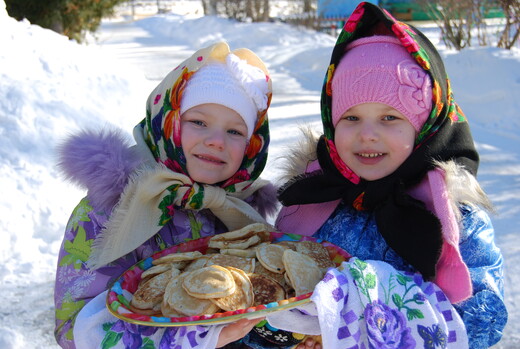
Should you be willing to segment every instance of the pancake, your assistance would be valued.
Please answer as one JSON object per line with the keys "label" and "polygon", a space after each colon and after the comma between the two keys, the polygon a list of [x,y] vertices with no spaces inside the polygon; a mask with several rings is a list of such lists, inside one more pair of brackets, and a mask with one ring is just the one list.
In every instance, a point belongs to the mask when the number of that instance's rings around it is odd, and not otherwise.
{"label": "pancake", "polygon": [[210,239],[210,244],[209,245],[211,248],[211,242],[220,241],[230,241],[246,239],[254,235],[264,236],[266,232],[268,238],[269,233],[272,229],[268,226],[262,223],[253,223],[242,228],[232,231],[216,235]]}
{"label": "pancake", "polygon": [[321,281],[323,274],[321,270],[313,259],[301,253],[286,249],[283,255],[283,261],[286,269],[286,273],[289,280],[295,291],[296,296],[308,293],[313,291],[317,283]]}
{"label": "pancake", "polygon": [[229,270],[224,267],[216,265],[212,265],[187,273],[187,275],[183,281],[183,286],[188,294],[196,298],[204,299],[225,297],[231,295],[235,290],[235,282],[233,276]]}
{"label": "pancake", "polygon": [[154,276],[144,282],[139,284],[138,289],[134,293],[130,303],[134,307],[140,309],[153,309],[157,305],[161,303],[167,285],[170,280],[180,274],[180,271],[176,269],[170,269],[170,270]]}
{"label": "pancake", "polygon": [[161,264],[154,266],[144,271],[141,275],[141,280],[146,278],[150,276],[154,276],[160,274],[169,270],[173,268],[172,264]]}
{"label": "pancake", "polygon": [[276,281],[268,276],[255,273],[248,274],[251,283],[253,287],[254,297],[254,306],[276,302],[285,299],[286,296],[284,288]]}
{"label": "pancake", "polygon": [[267,269],[275,273],[279,273],[281,274],[285,271],[285,267],[283,261],[283,255],[286,248],[280,245],[276,244],[268,244],[260,246],[256,249],[256,255],[259,262]]}
{"label": "pancake", "polygon": [[252,258],[246,258],[230,255],[220,254],[216,254],[209,258],[206,263],[205,266],[217,265],[225,267],[232,267],[240,269],[248,273],[254,271],[256,259]]}
{"label": "pancake", "polygon": [[220,249],[220,254],[235,256],[245,258],[255,258],[256,256],[256,246],[255,246],[244,249],[238,249],[232,248]]}
{"label": "pancake", "polygon": [[209,247],[221,249],[246,249],[257,244],[261,242],[261,238],[257,235],[252,235],[242,239],[231,240],[227,240],[221,239],[210,240]]}
{"label": "pancake", "polygon": [[296,251],[296,246],[300,243],[296,241],[279,241],[281,242],[277,242],[276,244],[293,250]]}
{"label": "pancake", "polygon": [[184,281],[192,273],[183,273],[169,282],[165,290],[163,299],[161,305],[161,310],[164,316],[175,317],[180,315],[185,316],[193,316],[207,314],[213,314],[220,309],[210,301],[205,299],[201,299],[193,297],[186,292],[183,286]]}
{"label": "pancake", "polygon": [[212,255],[204,255],[190,262],[189,263],[183,270],[183,272],[187,272],[199,269],[205,266],[206,263],[211,256]]}
{"label": "pancake", "polygon": [[276,273],[273,272],[267,269],[260,263],[256,263],[254,273],[266,276],[274,280],[280,284],[280,285],[284,286],[285,282],[284,274]]}
{"label": "pancake", "polygon": [[328,268],[335,267],[335,264],[331,260],[328,250],[321,244],[316,242],[310,241],[300,241],[296,246],[296,251],[308,256],[312,258],[316,262],[318,266],[322,271],[322,272],[326,272]]}
{"label": "pancake", "polygon": [[249,278],[247,274],[243,270],[231,267],[227,267],[233,276],[235,283],[235,292],[228,296],[220,298],[211,298],[210,301],[220,308],[226,311],[230,311],[240,309],[244,309],[252,306],[254,301],[253,287]]}
{"label": "pancake", "polygon": [[[166,263],[182,262],[186,261],[190,261],[200,257],[204,255],[201,252],[197,251],[191,251],[193,252],[173,253],[169,254],[161,257],[152,261],[152,264],[155,265]],[[182,267],[181,267],[177,269],[182,269]]]}

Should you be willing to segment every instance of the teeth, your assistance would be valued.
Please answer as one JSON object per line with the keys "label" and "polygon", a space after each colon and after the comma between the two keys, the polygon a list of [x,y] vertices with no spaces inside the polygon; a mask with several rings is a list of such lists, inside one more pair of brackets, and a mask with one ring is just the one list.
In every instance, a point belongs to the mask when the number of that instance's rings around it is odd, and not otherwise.
{"label": "teeth", "polygon": [[372,158],[376,157],[381,156],[384,154],[382,153],[359,153],[358,155],[362,157]]}
{"label": "teeth", "polygon": [[197,155],[198,158],[201,159],[205,160],[210,161],[221,163],[222,163],[222,161],[214,159],[211,159],[204,156]]}

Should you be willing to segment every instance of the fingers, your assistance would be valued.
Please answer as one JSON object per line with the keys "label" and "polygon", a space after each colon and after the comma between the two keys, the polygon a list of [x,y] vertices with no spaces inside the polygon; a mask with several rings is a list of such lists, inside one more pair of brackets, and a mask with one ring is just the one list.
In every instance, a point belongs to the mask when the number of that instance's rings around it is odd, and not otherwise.
{"label": "fingers", "polygon": [[246,331],[246,335],[256,324],[265,319],[266,318],[260,318],[258,319],[242,319],[238,321],[235,323],[238,327],[242,327],[242,331]]}
{"label": "fingers", "polygon": [[242,319],[236,322],[230,324],[224,327],[221,332],[217,344],[217,349],[227,344],[243,338],[246,334],[250,332],[255,325],[266,318],[260,318],[258,319]]}
{"label": "fingers", "polygon": [[306,338],[306,340],[296,346],[296,349],[311,349],[309,348],[318,349],[322,349],[322,345],[321,344],[316,342],[313,338]]}

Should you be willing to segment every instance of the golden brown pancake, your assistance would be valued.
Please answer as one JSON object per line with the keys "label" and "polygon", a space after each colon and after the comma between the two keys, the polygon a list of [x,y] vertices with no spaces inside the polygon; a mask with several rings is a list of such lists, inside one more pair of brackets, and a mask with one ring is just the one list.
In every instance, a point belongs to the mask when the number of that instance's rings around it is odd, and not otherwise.
{"label": "golden brown pancake", "polygon": [[139,285],[131,300],[130,304],[134,307],[140,309],[153,309],[157,305],[161,303],[166,286],[170,280],[181,272],[176,269],[170,269],[170,270],[152,277],[145,282],[140,284]]}
{"label": "golden brown pancake", "polygon": [[197,251],[191,251],[193,252],[173,253],[169,254],[161,257],[152,261],[152,264],[156,265],[164,263],[170,263],[179,262],[190,261],[200,257],[204,255],[201,252]]}
{"label": "golden brown pancake", "polygon": [[188,294],[185,290],[183,286],[186,277],[189,277],[190,273],[183,273],[169,282],[165,290],[163,299],[161,305],[161,310],[163,315],[171,317],[178,316],[178,314],[186,316],[193,316],[207,314],[213,314],[220,309],[209,300],[196,298]]}
{"label": "golden brown pancake", "polygon": [[254,297],[254,304],[255,306],[263,304],[267,304],[273,302],[277,302],[284,299],[286,297],[284,288],[276,281],[268,276],[254,273],[248,274],[250,280],[253,287]]}
{"label": "golden brown pancake", "polygon": [[230,271],[234,278],[235,284],[235,292],[228,296],[220,298],[211,298],[210,301],[211,301],[220,308],[226,311],[230,311],[240,309],[244,309],[252,306],[254,301],[253,287],[249,278],[247,274],[243,270],[231,267],[226,267]]}
{"label": "golden brown pancake", "polygon": [[289,280],[295,291],[296,296],[308,293],[313,291],[317,283],[322,280],[323,273],[313,259],[301,253],[286,249],[283,255],[283,261],[286,269],[286,273]]}
{"label": "golden brown pancake", "polygon": [[285,268],[282,257],[286,248],[280,245],[276,244],[267,244],[258,247],[256,251],[257,258],[260,263],[267,269],[273,272],[282,274],[285,270]]}
{"label": "golden brown pancake", "polygon": [[225,267],[232,267],[240,269],[248,273],[254,271],[256,259],[252,258],[246,258],[230,255],[216,254],[209,258],[206,263],[205,266],[215,265],[219,265]]}
{"label": "golden brown pancake", "polygon": [[322,271],[322,272],[326,272],[328,268],[335,267],[335,265],[332,261],[329,254],[328,250],[321,244],[316,242],[310,241],[300,241],[296,246],[296,251],[308,256],[312,258],[316,262],[318,266]]}
{"label": "golden brown pancake", "polygon": [[235,290],[235,282],[233,276],[229,270],[224,267],[216,265],[211,265],[188,273],[183,282],[183,286],[187,293],[194,297],[204,299],[225,297],[231,295]]}

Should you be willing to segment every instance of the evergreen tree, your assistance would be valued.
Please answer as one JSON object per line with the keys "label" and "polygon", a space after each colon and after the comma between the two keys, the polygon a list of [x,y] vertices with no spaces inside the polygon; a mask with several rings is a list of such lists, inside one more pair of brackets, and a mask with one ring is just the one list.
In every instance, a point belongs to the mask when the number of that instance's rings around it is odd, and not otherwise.
{"label": "evergreen tree", "polygon": [[93,32],[98,28],[102,18],[113,14],[114,7],[126,0],[17,0],[5,0],[7,10],[10,16],[19,20],[26,19],[35,24],[48,28],[81,42],[88,31]]}

